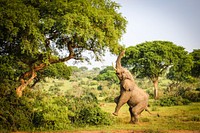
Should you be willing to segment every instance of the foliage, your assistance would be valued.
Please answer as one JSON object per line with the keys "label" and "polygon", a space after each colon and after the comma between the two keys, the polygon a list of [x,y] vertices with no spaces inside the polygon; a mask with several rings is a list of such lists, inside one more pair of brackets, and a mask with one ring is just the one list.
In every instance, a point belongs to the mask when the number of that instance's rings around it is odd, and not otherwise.
{"label": "foliage", "polygon": [[37,75],[37,76],[33,81],[33,85],[32,83],[31,88],[35,86],[36,84],[37,83],[45,80],[46,77],[60,79],[65,79],[69,80],[70,77],[72,72],[71,67],[69,67],[62,62],[60,63],[53,64],[47,67],[43,70],[38,72]]}
{"label": "foliage", "polygon": [[82,71],[76,66],[71,66],[71,69],[73,73]]}
{"label": "foliage", "polygon": [[183,71],[187,68],[191,67],[187,64],[192,64],[191,62],[191,58],[188,58],[187,53],[184,49],[183,47],[179,46],[176,45],[171,42],[165,41],[154,41],[152,42],[147,42],[133,46],[127,48],[125,57],[123,58],[122,59],[122,64],[132,69],[132,73],[133,71],[139,77],[148,77],[153,80],[155,78],[157,78],[162,75],[166,73],[166,71],[169,67],[173,68],[181,64],[179,64],[179,63],[183,64],[183,60],[188,61],[184,63],[188,66],[186,66],[179,69]]}
{"label": "foliage", "polygon": [[94,78],[95,80],[100,81],[108,81],[114,83],[118,83],[119,81],[112,66],[107,66],[106,68],[100,71],[99,75],[96,75],[98,76]]}
{"label": "foliage", "polygon": [[97,106],[95,107],[82,107],[84,108],[80,110],[80,112],[77,117],[78,117],[79,121],[77,122],[82,125],[110,125],[112,121],[110,118],[108,113],[104,112],[98,107]]}
{"label": "foliage", "polygon": [[193,58],[193,62],[194,64],[191,70],[191,75],[198,78],[200,77],[200,49],[194,49],[193,52],[190,53],[190,54]]}
{"label": "foliage", "polygon": [[37,130],[58,130],[65,129],[69,128],[71,121],[70,123],[69,117],[75,115],[70,111],[69,111],[67,106],[68,106],[64,97],[43,97],[39,96],[37,100],[36,98],[35,108],[35,112],[33,120],[33,123]]}
{"label": "foliage", "polygon": [[173,65],[171,68],[170,66],[169,73],[167,73],[167,78],[169,78],[171,80],[178,82],[192,82],[190,83],[194,82],[194,79],[190,76],[192,65],[193,67],[192,56],[190,55],[186,52],[182,51],[181,53],[181,50],[179,54],[177,51],[177,55],[178,59],[176,59],[176,61]]}
{"label": "foliage", "polygon": [[94,95],[90,93],[90,95],[83,96],[79,98],[78,97],[70,96],[67,97],[67,101],[69,109],[75,114],[74,116],[70,117],[71,122],[78,126],[95,125],[110,125],[112,121],[110,118],[111,116],[107,113],[101,110],[98,106],[97,100],[95,96]]}
{"label": "foliage", "polygon": [[193,102],[200,102],[200,92],[192,91],[187,91],[181,96],[184,98],[189,100]]}
{"label": "foliage", "polygon": [[71,67],[69,67],[63,63],[62,62],[60,63],[53,64],[44,69],[42,76],[43,75],[46,77],[50,77],[58,79],[69,79],[69,78],[71,75]]}
{"label": "foliage", "polygon": [[89,69],[87,67],[83,66],[79,68],[81,71],[87,71]]}
{"label": "foliage", "polygon": [[183,105],[187,105],[191,102],[187,99],[185,99],[180,96],[174,97],[176,96],[168,96],[164,97],[155,102],[156,105],[165,106],[172,106]]}
{"label": "foliage", "polygon": [[181,81],[186,80],[186,76],[187,78],[191,69],[192,63],[192,59],[184,49],[183,47],[175,45],[174,43],[166,41],[153,41],[151,42],[147,42],[139,44],[135,46],[128,47],[126,51],[126,54],[124,58],[122,58],[122,64],[131,69],[134,74],[138,77],[142,78],[147,77],[151,79],[151,80],[154,84],[154,97],[157,98],[158,81],[159,77],[167,73],[167,70],[170,69],[170,71],[168,74],[168,78],[173,79],[171,80]]}
{"label": "foliage", "polygon": [[4,94],[3,98],[1,95],[0,100],[0,107],[1,105],[0,112],[0,131],[9,131],[26,130],[32,130],[34,126],[33,125],[32,121],[33,115],[33,103],[24,97],[18,98],[13,90],[7,90],[7,93],[4,93]]}
{"label": "foliage", "polygon": [[[67,61],[71,59],[75,59],[75,61],[81,61],[85,60],[89,61],[88,57],[84,56],[84,51],[90,51],[89,54],[97,60],[100,60],[106,50],[109,49],[113,53],[117,53],[122,46],[119,44],[119,40],[125,31],[126,21],[124,17],[118,12],[119,6],[117,3],[105,0],[95,1],[91,0],[87,1],[83,0],[73,1],[59,0],[53,1],[39,0],[1,0],[0,3],[2,5],[0,8],[0,56],[3,58],[9,58],[8,66],[16,72],[16,78],[25,81],[19,83],[24,87],[18,86],[17,91],[22,91],[29,83],[29,79],[35,78],[36,73],[42,70],[50,64],[58,63]],[[6,71],[2,73],[4,77],[8,71],[3,67],[2,71]]]}

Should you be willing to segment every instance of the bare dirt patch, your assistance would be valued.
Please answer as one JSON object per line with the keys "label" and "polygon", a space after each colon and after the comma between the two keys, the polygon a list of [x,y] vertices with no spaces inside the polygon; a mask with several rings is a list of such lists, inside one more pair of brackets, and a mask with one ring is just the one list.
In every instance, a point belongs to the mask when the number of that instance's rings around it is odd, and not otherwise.
{"label": "bare dirt patch", "polygon": [[[37,133],[149,133],[152,131],[142,131],[126,130],[115,130],[113,131],[64,131],[58,132],[60,131],[50,132],[34,132]],[[160,131],[160,133],[200,133],[200,129],[199,131],[183,130],[169,130],[167,131]],[[32,132],[11,132],[14,133],[34,133]]]}

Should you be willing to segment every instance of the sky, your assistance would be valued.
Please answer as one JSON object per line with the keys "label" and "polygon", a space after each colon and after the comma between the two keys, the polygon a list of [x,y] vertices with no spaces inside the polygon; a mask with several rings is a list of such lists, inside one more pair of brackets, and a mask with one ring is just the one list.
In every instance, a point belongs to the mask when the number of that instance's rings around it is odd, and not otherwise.
{"label": "sky", "polygon": [[[142,43],[146,41],[153,41],[157,40],[170,41],[177,45],[182,46],[189,52],[191,52],[195,49],[200,49],[200,0],[115,0],[121,7],[119,11],[126,19],[128,22],[126,29],[126,33],[122,36],[121,43],[127,47],[136,45]],[[78,66],[85,66],[90,69],[94,67],[108,66],[112,65],[112,62],[115,62],[117,57],[110,54],[111,53],[106,53],[105,58],[104,56],[104,61],[100,62],[91,61],[91,64],[86,63],[78,64]]]}

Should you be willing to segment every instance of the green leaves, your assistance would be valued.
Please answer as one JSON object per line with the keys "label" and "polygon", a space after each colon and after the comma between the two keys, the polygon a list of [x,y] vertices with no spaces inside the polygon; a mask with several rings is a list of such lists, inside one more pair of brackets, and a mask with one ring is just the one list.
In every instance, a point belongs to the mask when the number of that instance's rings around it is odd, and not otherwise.
{"label": "green leaves", "polygon": [[[162,75],[166,73],[168,69],[178,72],[182,73],[190,70],[192,62],[191,63],[191,58],[188,54],[184,49],[183,47],[179,46],[176,45],[171,42],[163,41],[155,41],[151,42],[147,42],[140,44],[136,45],[135,47],[131,47],[127,48],[126,55],[122,60],[123,64],[131,68],[133,72],[135,72],[138,76],[139,77],[148,77],[151,79],[157,78]],[[184,75],[179,74],[179,78],[180,78]],[[174,74],[175,75],[178,73]]]}
{"label": "green leaves", "polygon": [[104,80],[109,81],[114,83],[118,83],[119,81],[112,66],[109,66],[107,67],[101,71],[100,72],[99,76],[98,74],[97,77],[94,78],[95,80],[100,81],[106,81]]}
{"label": "green leaves", "polygon": [[200,77],[200,49],[194,49],[193,52],[190,53],[190,55],[194,58],[192,60],[194,64],[191,71],[191,75],[198,78]]}
{"label": "green leaves", "polygon": [[21,72],[21,75],[16,76],[15,78],[23,77],[23,80],[29,79],[31,75],[24,75],[19,68],[24,67],[23,69],[28,73],[33,70],[38,73],[40,71],[50,64],[68,61],[73,58],[73,59],[81,61],[89,61],[87,57],[83,56],[83,52],[90,51],[91,57],[101,61],[101,58],[104,54],[106,50],[110,50],[113,53],[118,53],[122,46],[119,44],[119,40],[125,31],[126,23],[127,23],[125,19],[121,14],[117,12],[119,5],[114,2],[105,0],[73,0],[75,1],[57,0],[54,1],[50,0],[0,0],[1,7],[0,8],[0,56],[11,57],[16,57],[8,63],[18,65],[15,69],[16,72]]}

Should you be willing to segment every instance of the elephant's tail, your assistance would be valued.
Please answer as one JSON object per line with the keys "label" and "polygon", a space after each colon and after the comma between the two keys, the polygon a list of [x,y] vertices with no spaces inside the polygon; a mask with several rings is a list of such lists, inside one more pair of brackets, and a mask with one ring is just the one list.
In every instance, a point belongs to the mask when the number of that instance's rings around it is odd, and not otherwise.
{"label": "elephant's tail", "polygon": [[[146,110],[149,114],[154,115],[156,114],[152,114],[147,107],[146,109],[145,107],[145,112]],[[160,115],[158,114],[155,115],[158,117],[160,117]]]}
{"label": "elephant's tail", "polygon": [[145,112],[146,110],[149,114],[153,115],[152,114],[147,107],[146,109],[145,107]]}

